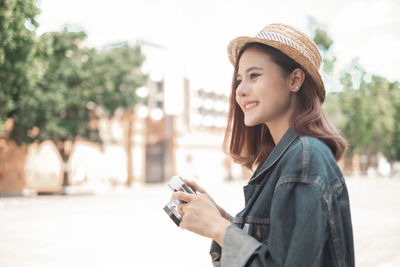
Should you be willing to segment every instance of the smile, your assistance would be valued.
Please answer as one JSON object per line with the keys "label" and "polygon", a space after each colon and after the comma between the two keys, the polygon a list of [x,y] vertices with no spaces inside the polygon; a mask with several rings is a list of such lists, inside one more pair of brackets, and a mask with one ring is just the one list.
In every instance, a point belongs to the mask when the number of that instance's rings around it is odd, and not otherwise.
{"label": "smile", "polygon": [[260,103],[257,102],[251,102],[244,105],[245,109],[244,112],[246,112],[251,110]]}

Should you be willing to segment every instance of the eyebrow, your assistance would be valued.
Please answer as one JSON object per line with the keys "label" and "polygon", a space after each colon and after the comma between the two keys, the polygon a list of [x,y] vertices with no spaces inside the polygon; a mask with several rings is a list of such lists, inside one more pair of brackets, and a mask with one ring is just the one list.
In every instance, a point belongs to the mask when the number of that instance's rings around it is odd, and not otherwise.
{"label": "eyebrow", "polygon": [[[250,67],[246,70],[247,73],[253,70],[262,70],[262,68],[254,66]],[[236,76],[237,79],[240,75],[239,72]]]}

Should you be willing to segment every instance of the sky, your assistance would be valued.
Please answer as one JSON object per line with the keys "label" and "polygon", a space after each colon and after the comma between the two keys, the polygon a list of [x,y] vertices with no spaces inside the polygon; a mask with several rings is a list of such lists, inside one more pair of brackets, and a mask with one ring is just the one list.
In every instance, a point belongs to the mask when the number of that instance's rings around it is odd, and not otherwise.
{"label": "sky", "polygon": [[193,83],[199,86],[220,88],[224,90],[230,87],[233,68],[228,60],[226,48],[230,40],[239,36],[253,36],[267,24],[279,22],[294,26],[310,35],[309,18],[315,19],[327,32],[334,41],[332,52],[337,58],[336,71],[345,68],[354,58],[358,58],[359,62],[368,72],[381,75],[391,80],[400,80],[400,24],[400,0],[310,0],[296,1],[286,0],[272,1],[248,0],[244,1],[230,0],[125,0],[39,0],[39,6],[42,11],[38,18],[40,26],[37,33],[60,30],[66,24],[80,25],[88,34],[87,45],[99,47],[112,43],[122,41],[146,40],[163,46],[169,55],[164,63],[171,69],[178,69],[190,78]]}

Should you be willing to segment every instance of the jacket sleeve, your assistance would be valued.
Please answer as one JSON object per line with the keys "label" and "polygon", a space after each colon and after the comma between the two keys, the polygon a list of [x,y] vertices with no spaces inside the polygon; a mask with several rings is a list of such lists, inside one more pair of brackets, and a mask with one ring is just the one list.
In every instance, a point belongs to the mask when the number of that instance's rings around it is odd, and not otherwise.
{"label": "jacket sleeve", "polygon": [[[213,267],[220,267],[221,265],[221,261],[220,263],[221,257],[221,248],[219,244],[213,240],[212,241],[209,253],[211,257],[211,262],[212,260]],[[229,214],[228,215],[228,219],[231,223],[233,223],[234,217]]]}
{"label": "jacket sleeve", "polygon": [[317,184],[290,183],[286,183],[279,186],[276,191],[271,205],[270,218],[270,232],[269,237],[266,243],[261,243],[241,229],[232,224],[228,227],[224,236],[221,254],[220,267],[243,266],[253,267],[264,266],[321,266],[321,261],[322,251],[325,243],[328,237],[328,211],[323,199],[321,191]]}

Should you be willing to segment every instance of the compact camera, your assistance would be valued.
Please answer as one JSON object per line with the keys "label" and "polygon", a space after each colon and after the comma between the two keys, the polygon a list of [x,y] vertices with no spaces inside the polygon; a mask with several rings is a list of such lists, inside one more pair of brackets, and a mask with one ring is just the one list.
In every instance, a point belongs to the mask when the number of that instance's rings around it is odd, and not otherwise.
{"label": "compact camera", "polygon": [[[177,209],[180,204],[187,203],[184,201],[179,200],[175,199],[171,199],[164,208],[164,210],[168,215],[175,223],[178,227],[182,221],[182,217],[180,213],[179,213]],[[177,176],[173,176],[168,183],[168,185],[172,191],[176,192],[177,191],[181,191],[193,194],[195,193],[183,180],[181,177]]]}

